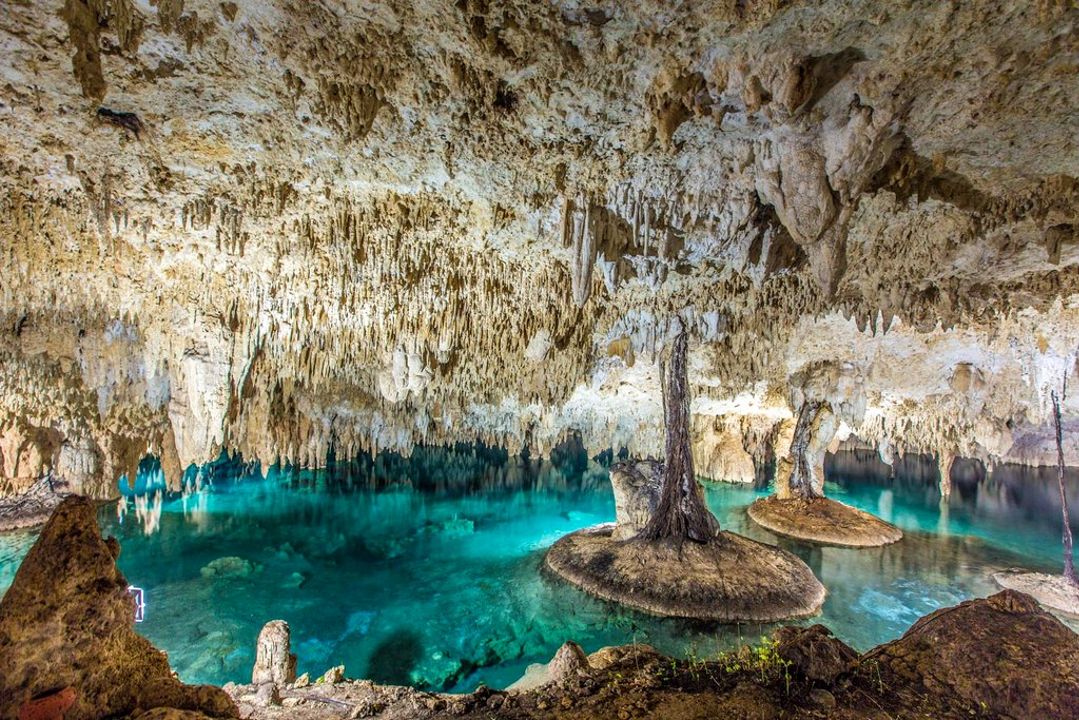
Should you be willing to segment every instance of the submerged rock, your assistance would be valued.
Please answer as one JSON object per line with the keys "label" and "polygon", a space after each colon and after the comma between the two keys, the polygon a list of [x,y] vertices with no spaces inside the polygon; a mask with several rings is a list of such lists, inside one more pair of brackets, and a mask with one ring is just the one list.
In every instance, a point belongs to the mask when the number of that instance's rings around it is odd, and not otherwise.
{"label": "submerged rock", "polygon": [[114,539],[103,540],[98,529],[95,505],[88,499],[71,496],[61,502],[22,564],[13,583],[0,602],[0,699],[0,719],[16,718],[19,699],[56,687],[72,686],[78,698],[64,718],[71,720],[128,714],[157,707],[166,707],[199,711],[215,717],[235,717],[238,711],[228,696],[216,687],[183,685],[173,675],[165,655],[134,631],[134,602],[127,589],[129,584],[114,564],[120,548]]}
{"label": "submerged rock", "polygon": [[200,569],[200,574],[203,578],[210,579],[238,577],[247,577],[260,570],[259,566],[245,559],[234,556],[227,556],[215,559]]}

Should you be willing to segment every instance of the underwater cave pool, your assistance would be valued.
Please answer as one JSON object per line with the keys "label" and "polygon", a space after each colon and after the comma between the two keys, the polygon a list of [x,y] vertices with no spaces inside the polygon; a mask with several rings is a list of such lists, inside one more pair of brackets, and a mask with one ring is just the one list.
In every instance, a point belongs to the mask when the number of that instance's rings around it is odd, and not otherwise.
{"label": "underwater cave pool", "polygon": [[[595,600],[540,573],[543,550],[565,533],[614,518],[614,504],[605,466],[570,452],[549,461],[530,461],[483,449],[447,451],[420,448],[407,460],[389,454],[315,471],[270,470],[266,478],[251,466],[224,459],[188,475],[188,492],[152,494],[161,472],[146,462],[134,489],[151,491],[150,499],[103,506],[100,525],[123,544],[119,565],[131,583],[145,589],[146,617],[137,629],[165,652],[182,679],[194,683],[249,682],[257,635],[264,622],[279,618],[289,622],[300,671],[315,677],[333,665],[344,664],[349,677],[463,692],[483,683],[500,689],[518,679],[530,663],[546,662],[563,642],[572,638],[590,652],[606,645],[645,641],[670,654],[704,656],[760,639],[771,627],[756,625],[729,626],[655,618]],[[829,459],[827,494],[898,524],[907,535],[896,545],[874,549],[820,547],[779,539],[749,522],[744,509],[768,488],[707,482],[707,500],[724,527],[790,549],[808,563],[830,592],[820,617],[802,622],[822,622],[859,651],[900,636],[919,616],[966,599],[996,592],[990,574],[1009,567],[1059,571],[1061,519],[1053,473],[1000,468],[987,478],[960,476],[949,502],[940,501],[933,464],[907,459],[890,478],[870,453],[845,453]],[[0,534],[0,590],[7,589],[35,534]]]}

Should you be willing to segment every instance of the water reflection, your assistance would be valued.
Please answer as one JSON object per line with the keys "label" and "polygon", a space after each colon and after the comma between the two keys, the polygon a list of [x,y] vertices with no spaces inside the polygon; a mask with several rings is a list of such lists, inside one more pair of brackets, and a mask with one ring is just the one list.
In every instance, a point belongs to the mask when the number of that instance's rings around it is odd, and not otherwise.
{"label": "water reflection", "polygon": [[[517,679],[529,663],[547,661],[566,639],[575,639],[590,651],[609,644],[648,642],[669,653],[714,653],[769,630],[759,626],[723,626],[653,618],[588,598],[539,572],[543,549],[568,531],[614,518],[613,502],[604,463],[589,460],[579,446],[562,448],[549,460],[515,457],[490,447],[420,448],[408,459],[390,455],[332,463],[321,472],[271,468],[265,480],[257,467],[226,458],[188,474],[181,492],[170,493],[149,476],[142,487],[161,501],[147,501],[142,519],[132,496],[130,513],[102,512],[102,525],[124,544],[119,564],[130,580],[148,592],[148,616],[138,629],[167,651],[174,667],[186,681],[220,683],[249,677],[258,630],[269,619],[289,620],[301,670],[316,674],[343,662],[348,673],[436,688],[469,689],[481,682],[500,688]],[[828,460],[828,494],[894,521],[908,533],[901,543],[878,549],[823,548],[774,537],[750,523],[744,509],[769,489],[761,485],[708,484],[707,500],[725,527],[790,549],[806,561],[830,591],[820,620],[860,650],[900,635],[919,615],[992,590],[990,572],[1014,566],[1053,571],[1059,566],[1059,511],[1054,511],[1051,477],[1013,477],[997,468],[986,481],[942,501],[936,487],[936,463],[908,454],[893,477],[873,459],[850,453]],[[0,583],[25,551],[28,541],[6,554],[0,536]],[[158,532],[145,535],[147,516]]]}

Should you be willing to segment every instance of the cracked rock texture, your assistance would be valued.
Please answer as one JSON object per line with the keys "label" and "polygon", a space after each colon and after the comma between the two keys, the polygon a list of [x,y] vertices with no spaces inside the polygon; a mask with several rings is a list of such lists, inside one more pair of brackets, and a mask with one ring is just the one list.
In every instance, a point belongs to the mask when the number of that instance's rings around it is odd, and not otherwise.
{"label": "cracked rock texture", "polygon": [[[1079,44],[1074,3],[1059,1],[701,0],[693,3],[445,0],[9,0],[0,17],[0,494],[20,493],[50,471],[78,492],[106,496],[147,451],[158,455],[171,484],[186,466],[230,450],[264,461],[319,465],[332,445],[339,453],[475,440],[546,452],[569,433],[580,433],[587,447],[657,455],[662,447],[657,351],[675,314],[691,331],[696,454],[702,473],[743,481],[788,450],[795,418],[806,399],[829,403],[828,435],[806,440],[813,453],[851,439],[877,448],[886,463],[910,449],[936,453],[945,469],[956,456],[1037,464],[1051,460],[1047,394],[1073,371],[1079,340]],[[1072,419],[1067,438],[1069,463],[1079,462],[1079,428]],[[1064,414],[1079,416],[1079,394],[1069,393]]]}

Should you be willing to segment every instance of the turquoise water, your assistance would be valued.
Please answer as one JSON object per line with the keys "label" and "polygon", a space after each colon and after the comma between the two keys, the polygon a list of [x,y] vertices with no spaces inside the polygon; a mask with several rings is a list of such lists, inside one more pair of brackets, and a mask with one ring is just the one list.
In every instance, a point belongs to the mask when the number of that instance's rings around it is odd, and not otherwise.
{"label": "turquoise water", "polygon": [[[769,627],[712,625],[654,618],[597,601],[540,573],[543,549],[566,532],[614,518],[613,500],[603,465],[568,452],[550,461],[526,461],[491,450],[420,451],[407,461],[389,455],[316,472],[271,470],[265,479],[248,467],[225,461],[201,469],[197,491],[161,496],[160,507],[137,514],[130,499],[121,520],[115,504],[102,508],[102,528],[122,541],[120,565],[128,580],[146,590],[146,621],[137,628],[164,651],[185,682],[248,681],[258,630],[271,618],[289,621],[301,672],[316,674],[342,662],[350,676],[452,690],[469,690],[482,683],[501,688],[516,680],[530,663],[547,661],[566,639],[575,639],[589,651],[611,644],[647,641],[665,652],[708,654],[759,638]],[[1060,511],[1053,505],[1055,485],[1044,478],[996,478],[959,484],[949,503],[941,504],[933,478],[919,476],[916,468],[893,479],[881,478],[870,462],[851,456],[831,465],[827,494],[883,517],[908,531],[904,541],[887,548],[863,550],[815,547],[777,539],[749,522],[743,509],[768,489],[718,483],[707,485],[708,502],[726,528],[787,547],[805,560],[830,591],[820,619],[842,638],[862,650],[899,636],[915,620],[931,610],[995,591],[989,574],[1012,566],[1054,572],[1059,566]],[[0,534],[0,589],[7,587],[34,534]],[[160,475],[147,463],[135,489],[152,489]]]}

